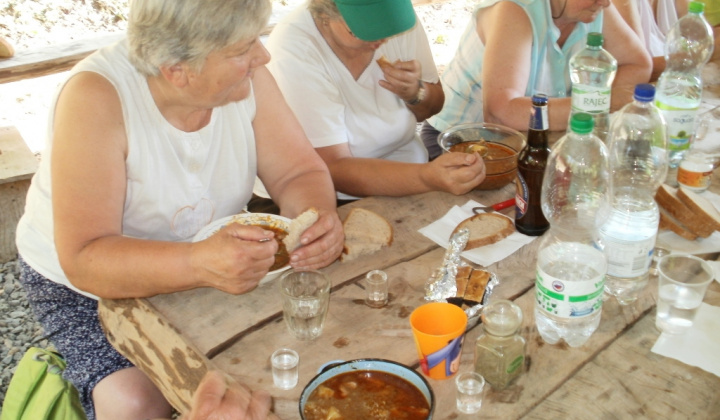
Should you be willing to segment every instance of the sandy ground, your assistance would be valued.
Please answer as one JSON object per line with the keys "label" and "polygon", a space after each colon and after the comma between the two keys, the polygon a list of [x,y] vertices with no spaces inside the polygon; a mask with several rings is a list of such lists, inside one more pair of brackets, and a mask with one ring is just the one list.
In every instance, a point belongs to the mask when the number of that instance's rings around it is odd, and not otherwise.
{"label": "sandy ground", "polygon": [[[4,37],[19,51],[56,45],[105,33],[121,32],[126,29],[127,0],[9,0],[8,6],[0,6],[0,36]],[[66,72],[53,75],[0,85],[0,126],[16,126],[32,151],[38,153],[42,151],[47,123],[48,107],[58,84],[66,77]],[[451,59],[457,46],[458,39],[465,27],[475,0],[445,0],[435,4],[417,6],[416,11],[427,32],[436,64],[441,72]],[[304,0],[273,0],[273,8],[280,13],[300,4]]]}

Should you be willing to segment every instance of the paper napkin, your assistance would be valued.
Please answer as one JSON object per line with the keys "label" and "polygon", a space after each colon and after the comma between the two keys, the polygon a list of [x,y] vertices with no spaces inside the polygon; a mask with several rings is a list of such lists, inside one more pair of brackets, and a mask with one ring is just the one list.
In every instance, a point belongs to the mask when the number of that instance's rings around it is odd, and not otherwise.
{"label": "paper napkin", "polygon": [[720,308],[702,302],[695,319],[693,325],[684,335],[673,335],[662,333],[653,347],[652,352],[681,361],[686,364],[700,368],[715,375],[720,376],[720,333]]}
{"label": "paper napkin", "polygon": [[[527,236],[516,231],[501,241],[494,244],[488,245],[463,252],[461,256],[471,261],[484,267],[488,266],[507,257],[524,245],[533,241],[536,237]],[[448,211],[442,218],[420,229],[419,232],[435,242],[442,247],[447,248],[449,244],[449,238],[452,232],[460,222],[474,215],[472,208],[485,205],[471,200],[461,207],[455,206]]]}

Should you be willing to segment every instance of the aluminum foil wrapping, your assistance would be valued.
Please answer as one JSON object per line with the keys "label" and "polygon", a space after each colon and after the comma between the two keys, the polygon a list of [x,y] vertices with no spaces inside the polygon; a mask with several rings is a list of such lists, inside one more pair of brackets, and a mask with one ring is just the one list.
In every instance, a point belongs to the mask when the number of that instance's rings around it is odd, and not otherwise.
{"label": "aluminum foil wrapping", "polygon": [[460,263],[460,254],[465,249],[469,236],[469,229],[461,229],[450,238],[450,241],[441,266],[435,270],[426,283],[425,292],[426,292],[425,301],[442,301],[449,297],[455,296],[457,292],[456,280],[457,270]]}

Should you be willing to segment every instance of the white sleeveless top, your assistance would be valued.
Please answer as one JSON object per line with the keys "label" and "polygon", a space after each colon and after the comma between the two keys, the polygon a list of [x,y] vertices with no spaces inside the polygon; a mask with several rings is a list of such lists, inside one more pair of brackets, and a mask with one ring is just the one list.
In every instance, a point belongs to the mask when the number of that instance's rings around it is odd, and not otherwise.
{"label": "white sleeveless top", "polygon": [[[210,123],[197,132],[183,132],[166,121],[155,104],[145,78],[129,63],[126,41],[120,41],[93,54],[77,64],[69,74],[68,80],[77,73],[87,71],[98,73],[110,81],[118,92],[122,107],[128,144],[128,155],[126,161],[127,183],[122,224],[122,235],[138,238],[166,241],[189,241],[203,227],[214,220],[240,212],[250,199],[257,170],[255,141],[252,123],[256,110],[253,92],[247,99],[214,109]],[[20,255],[38,272],[49,279],[69,287],[87,296],[94,297],[77,289],[70,284],[60,266],[54,244],[51,195],[50,158],[52,143],[53,109],[64,83],[58,89],[51,107],[46,146],[40,166],[32,181],[26,203],[25,212],[18,225],[16,241]]]}

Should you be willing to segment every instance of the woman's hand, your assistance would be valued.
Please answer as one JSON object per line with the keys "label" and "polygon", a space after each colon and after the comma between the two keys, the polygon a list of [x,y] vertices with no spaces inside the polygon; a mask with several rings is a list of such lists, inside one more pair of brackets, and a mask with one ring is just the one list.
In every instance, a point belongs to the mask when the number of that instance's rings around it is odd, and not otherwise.
{"label": "woman's hand", "polygon": [[470,191],[484,181],[486,173],[483,159],[476,153],[471,154],[465,153],[444,153],[434,160],[424,165],[421,175],[424,181],[430,185],[433,190],[442,190],[457,195],[461,195]]}
{"label": "woman's hand", "polygon": [[271,396],[265,391],[250,392],[247,388],[218,371],[209,371],[202,379],[194,395],[190,412],[179,418],[183,420],[255,420],[276,419],[277,417],[270,412]]}
{"label": "woman's hand", "polygon": [[240,294],[249,292],[255,288],[274,262],[278,244],[274,237],[274,233],[256,226],[243,225],[236,223],[231,223],[205,240],[192,244],[191,259],[192,266],[197,268],[196,277],[204,282],[206,286],[215,288],[231,294]]}
{"label": "woman's hand", "polygon": [[318,210],[319,216],[317,222],[307,229],[301,236],[301,247],[292,252],[290,263],[295,269],[315,269],[324,267],[335,261],[339,256],[342,251],[344,244],[344,235],[341,222],[336,211],[331,211],[320,209]]}
{"label": "woman's hand", "polygon": [[392,67],[388,66],[381,69],[385,76],[385,80],[380,80],[379,84],[386,89],[392,92],[405,101],[408,102],[415,100],[418,96],[420,87],[421,73],[421,64],[416,60],[400,61],[394,63]]}

